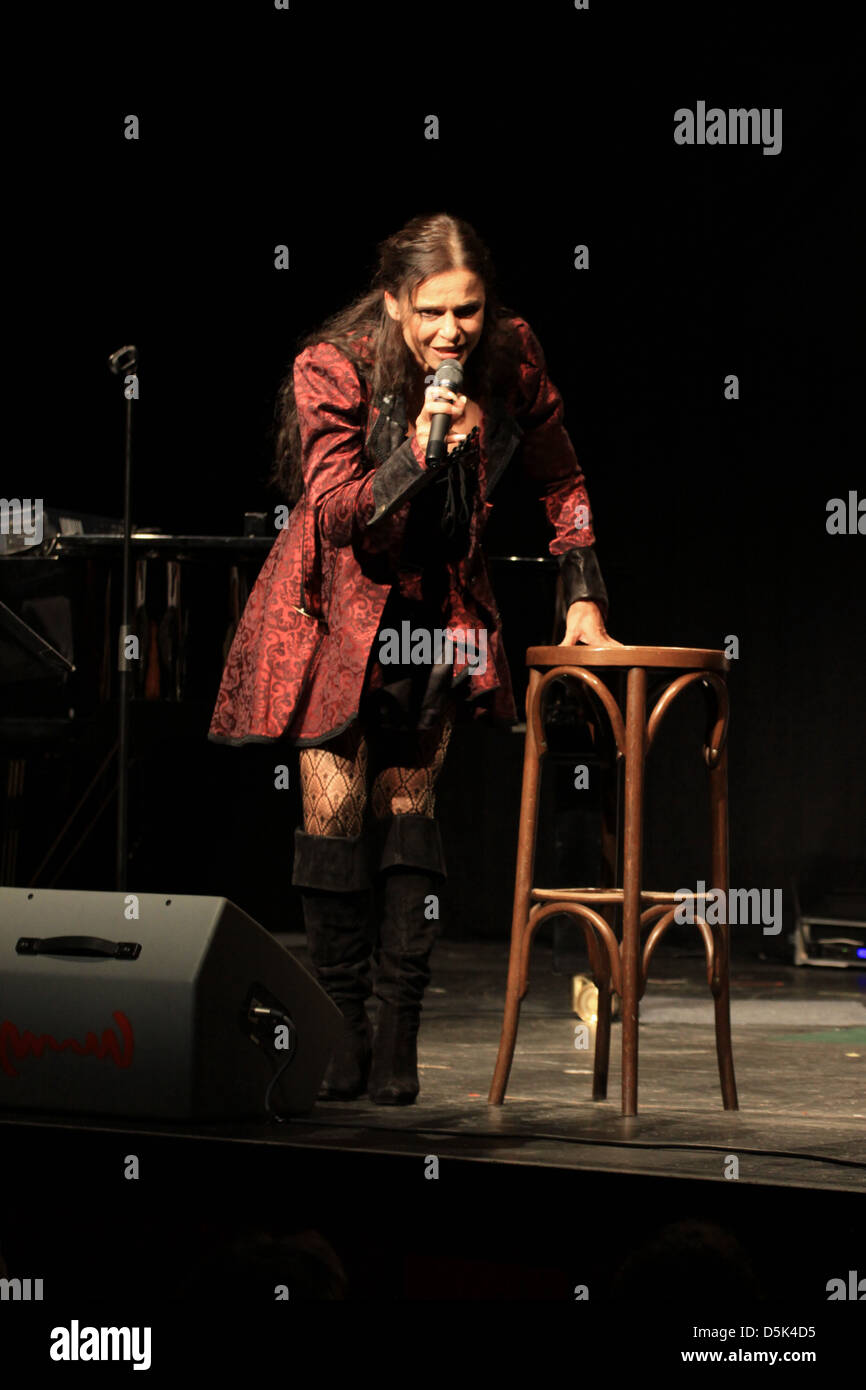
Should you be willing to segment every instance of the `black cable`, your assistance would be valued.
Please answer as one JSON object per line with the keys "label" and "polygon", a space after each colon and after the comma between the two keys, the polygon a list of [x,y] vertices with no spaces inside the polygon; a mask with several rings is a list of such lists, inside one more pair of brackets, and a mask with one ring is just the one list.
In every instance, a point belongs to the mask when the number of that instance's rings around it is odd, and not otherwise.
{"label": "black cable", "polygon": [[288,1015],[281,1011],[270,1008],[266,1010],[258,1009],[259,1013],[265,1012],[269,1017],[287,1025],[292,1043],[287,1056],[284,1062],[272,1077],[265,1092],[264,1103],[265,1110],[268,1116],[277,1123],[286,1123],[293,1117],[281,1115],[271,1108],[271,1093],[291,1063],[294,1059],[296,1049],[295,1040],[296,1034],[293,1022]]}

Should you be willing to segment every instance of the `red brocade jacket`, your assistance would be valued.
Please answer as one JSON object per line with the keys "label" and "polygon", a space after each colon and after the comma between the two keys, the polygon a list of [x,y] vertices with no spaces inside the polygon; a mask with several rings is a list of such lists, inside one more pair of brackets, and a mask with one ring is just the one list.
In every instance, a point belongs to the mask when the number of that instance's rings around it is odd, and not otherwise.
{"label": "red brocade jacket", "polygon": [[[346,728],[357,717],[371,653],[388,595],[395,584],[411,594],[411,579],[400,565],[403,536],[413,497],[440,472],[425,464],[425,451],[407,431],[405,402],[397,394],[369,403],[366,383],[349,359],[332,344],[319,343],[299,353],[293,370],[302,452],[304,493],[278,535],[246,604],[226,663],[209,732],[211,741],[235,744],[284,738],[298,746],[312,746]],[[518,721],[499,615],[488,575],[482,543],[493,490],[518,447],[523,467],[537,486],[552,528],[550,553],[560,559],[566,605],[581,599],[593,599],[607,618],[608,598],[594,550],[595,537],[584,477],[563,424],[563,400],[548,376],[541,346],[524,319],[511,320],[521,346],[519,380],[507,397],[482,400],[477,485],[469,524],[467,554],[447,563],[448,589],[442,628],[487,631],[486,670],[472,669],[472,655],[454,639],[454,680],[470,662],[468,698],[488,697],[475,709],[505,728]]]}

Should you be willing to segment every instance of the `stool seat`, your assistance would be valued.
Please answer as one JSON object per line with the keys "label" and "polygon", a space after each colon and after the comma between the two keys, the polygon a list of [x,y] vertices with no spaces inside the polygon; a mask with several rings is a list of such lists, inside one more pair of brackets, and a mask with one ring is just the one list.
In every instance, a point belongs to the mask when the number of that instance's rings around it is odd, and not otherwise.
{"label": "stool seat", "polygon": [[570,666],[663,669],[667,668],[718,671],[727,672],[730,668],[730,660],[723,651],[712,649],[634,645],[618,647],[593,647],[580,644],[564,646],[534,646],[527,649],[526,664],[533,667],[566,665]]}
{"label": "stool seat", "polygon": [[[684,902],[690,901],[688,920],[697,927],[704,947],[708,988],[714,1000],[716,1049],[724,1109],[738,1109],[730,1033],[728,919],[711,923],[693,910],[708,892],[647,890],[642,883],[644,781],[645,763],[664,719],[683,691],[693,686],[701,690],[710,709],[701,752],[709,777],[711,865],[708,877],[710,894],[728,894],[728,827],[727,746],[729,703],[726,677],[732,663],[723,650],[639,645],[596,648],[581,644],[529,647],[526,656],[529,674],[514,904],[505,1009],[496,1066],[488,1097],[489,1104],[503,1104],[514,1053],[521,1002],[528,990],[530,948],[538,927],[551,916],[568,915],[582,926],[598,995],[592,1099],[606,1099],[612,993],[622,1000],[622,1114],[637,1114],[638,1074],[638,1006],[646,987],[654,951]],[[544,718],[545,697],[553,684],[561,680],[577,681],[608,719],[616,750],[616,766],[624,765],[624,827],[621,886],[539,887],[532,884],[537,836],[540,770],[547,746]],[[619,668],[627,673],[625,711],[594,669]],[[647,705],[648,671],[669,669],[673,675],[648,712]],[[619,875],[618,853],[610,853],[607,863],[607,885]],[[616,908],[622,910],[622,934],[618,940],[614,925]]]}

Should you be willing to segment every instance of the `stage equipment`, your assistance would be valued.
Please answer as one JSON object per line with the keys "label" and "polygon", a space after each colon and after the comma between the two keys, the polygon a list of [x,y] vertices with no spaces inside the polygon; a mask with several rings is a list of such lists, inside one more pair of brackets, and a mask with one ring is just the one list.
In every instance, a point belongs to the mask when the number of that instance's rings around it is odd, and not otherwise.
{"label": "stage equipment", "polygon": [[228,899],[214,897],[0,888],[0,1109],[183,1120],[282,1117],[310,1112],[342,1024],[341,1013],[310,974],[265,930]]}

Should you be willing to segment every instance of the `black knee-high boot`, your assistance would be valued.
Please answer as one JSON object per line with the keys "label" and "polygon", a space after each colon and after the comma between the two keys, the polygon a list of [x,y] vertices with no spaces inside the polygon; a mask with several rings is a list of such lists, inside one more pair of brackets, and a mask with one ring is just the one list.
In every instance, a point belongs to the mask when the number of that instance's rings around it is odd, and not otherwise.
{"label": "black knee-high boot", "polygon": [[372,1031],[365,1004],[371,993],[370,877],[364,837],[314,836],[296,828],[292,883],[301,888],[306,933],[316,978],[344,1015],[345,1029],[324,1076],[318,1098],[322,1100],[348,1100],[365,1093],[371,1058]]}
{"label": "black knee-high boot", "polygon": [[368,1087],[370,1099],[379,1104],[412,1104],[418,1095],[417,1040],[423,996],[430,978],[429,960],[438,928],[438,912],[429,899],[438,896],[447,876],[438,823],[431,818],[413,814],[393,816],[387,825],[378,873],[381,907],[379,939],[375,957],[374,992],[380,1003]]}

